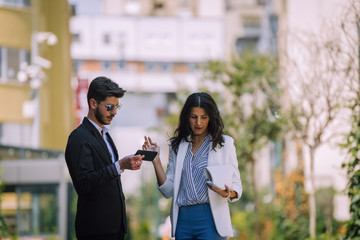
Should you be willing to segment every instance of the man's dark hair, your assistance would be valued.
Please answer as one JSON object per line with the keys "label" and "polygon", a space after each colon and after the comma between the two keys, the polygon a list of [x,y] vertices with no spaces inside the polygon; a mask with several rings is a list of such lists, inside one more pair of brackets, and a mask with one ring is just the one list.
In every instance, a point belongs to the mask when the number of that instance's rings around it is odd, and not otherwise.
{"label": "man's dark hair", "polygon": [[219,112],[217,105],[213,98],[208,93],[202,92],[197,92],[190,95],[187,99],[184,105],[180,114],[179,121],[179,127],[175,130],[174,135],[170,140],[173,149],[177,152],[179,145],[182,140],[189,141],[192,140],[187,138],[192,134],[191,128],[189,122],[192,107],[199,107],[205,110],[209,117],[209,121],[207,129],[212,139],[212,148],[214,151],[217,146],[221,148],[224,142],[223,135],[224,124]]}
{"label": "man's dark hair", "polygon": [[105,101],[104,100],[108,97],[114,97],[112,96],[119,98],[123,97],[126,90],[123,89],[119,87],[119,85],[110,79],[106,77],[102,76],[99,76],[94,79],[90,84],[87,95],[87,99],[89,107],[90,107],[90,99],[94,99],[99,102]]}

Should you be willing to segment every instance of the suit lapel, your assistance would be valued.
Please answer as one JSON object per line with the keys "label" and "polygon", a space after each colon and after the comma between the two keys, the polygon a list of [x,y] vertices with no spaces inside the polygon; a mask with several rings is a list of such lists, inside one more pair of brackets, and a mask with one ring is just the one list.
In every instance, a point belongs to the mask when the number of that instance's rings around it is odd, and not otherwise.
{"label": "suit lapel", "polygon": [[[210,149],[208,159],[208,166],[214,165],[215,163],[214,157],[216,152],[212,149]],[[218,147],[216,150],[217,151],[219,151]]]}
{"label": "suit lapel", "polygon": [[115,157],[115,159],[118,159],[119,158],[118,155],[117,149],[109,133],[106,133],[107,138],[108,136],[108,141],[109,141],[114,153]]}
{"label": "suit lapel", "polygon": [[110,153],[104,140],[99,132],[91,122],[86,118],[85,117],[83,122],[84,124],[89,130],[96,139],[98,142],[102,147],[102,149],[101,150],[106,154],[107,158],[108,161],[109,159],[112,164],[112,158]]}
{"label": "suit lapel", "polygon": [[174,180],[174,198],[172,199],[177,199],[178,192],[181,180],[183,165],[189,142],[188,142],[184,140],[180,143],[176,159],[176,170]]}

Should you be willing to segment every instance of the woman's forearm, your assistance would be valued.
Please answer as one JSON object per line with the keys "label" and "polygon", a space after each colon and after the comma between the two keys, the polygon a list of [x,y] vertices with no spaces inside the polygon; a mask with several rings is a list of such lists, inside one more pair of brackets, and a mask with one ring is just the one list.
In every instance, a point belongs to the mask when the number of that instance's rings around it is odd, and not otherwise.
{"label": "woman's forearm", "polygon": [[155,171],[158,184],[160,186],[164,184],[166,180],[166,175],[161,163],[161,162],[158,155],[157,157],[155,157],[159,159],[154,159],[153,162],[154,169]]}

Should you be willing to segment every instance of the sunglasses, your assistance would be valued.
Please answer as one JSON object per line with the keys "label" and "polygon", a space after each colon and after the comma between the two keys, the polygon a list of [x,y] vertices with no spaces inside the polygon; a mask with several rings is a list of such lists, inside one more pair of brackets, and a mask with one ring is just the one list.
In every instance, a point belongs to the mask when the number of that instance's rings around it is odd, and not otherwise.
{"label": "sunglasses", "polygon": [[112,104],[105,104],[106,110],[110,112],[114,110],[115,108],[117,112],[118,111],[121,109],[122,105],[120,104],[116,105],[116,106]]}
{"label": "sunglasses", "polygon": [[[118,111],[121,109],[122,105],[120,102],[119,104],[115,106],[116,105],[110,104],[105,104],[106,110],[110,112],[114,110],[115,108],[117,112]],[[96,101],[100,104],[102,102]]]}

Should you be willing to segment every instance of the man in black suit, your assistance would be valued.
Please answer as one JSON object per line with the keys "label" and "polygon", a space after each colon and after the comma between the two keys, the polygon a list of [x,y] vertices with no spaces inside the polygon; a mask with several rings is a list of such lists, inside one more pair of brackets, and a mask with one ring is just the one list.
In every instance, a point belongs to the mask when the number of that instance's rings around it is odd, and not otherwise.
{"label": "man in black suit", "polygon": [[76,191],[78,195],[77,211],[75,223],[76,235],[79,240],[123,240],[127,228],[126,217],[125,200],[121,183],[121,174],[125,169],[136,170],[140,169],[142,162],[142,156],[129,155],[119,160],[117,150],[106,126],[110,124],[120,108],[119,98],[123,97],[125,91],[114,82],[106,77],[97,77],[91,83],[88,90],[87,99],[89,107],[88,115],[83,120],[82,124],[71,133],[69,137],[65,153],[65,159]]}

